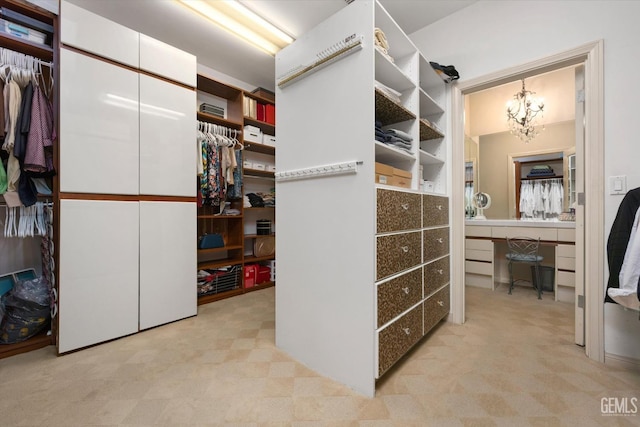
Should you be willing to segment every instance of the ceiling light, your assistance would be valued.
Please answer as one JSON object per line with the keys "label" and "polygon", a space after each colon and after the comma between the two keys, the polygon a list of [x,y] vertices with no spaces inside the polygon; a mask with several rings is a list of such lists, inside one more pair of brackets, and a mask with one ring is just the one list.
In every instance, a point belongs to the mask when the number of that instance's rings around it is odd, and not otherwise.
{"label": "ceiling light", "polygon": [[[523,78],[522,83],[522,90],[516,93],[511,101],[507,102],[507,122],[512,134],[520,138],[523,142],[528,143],[540,132],[536,128],[538,115],[542,116],[544,108],[544,103],[543,99],[537,99],[533,96],[535,93],[525,89],[525,83]],[[544,130],[544,126],[541,128]]]}
{"label": "ceiling light", "polygon": [[176,0],[186,6],[215,23],[227,31],[269,54],[273,55],[293,41],[291,37],[235,0]]}

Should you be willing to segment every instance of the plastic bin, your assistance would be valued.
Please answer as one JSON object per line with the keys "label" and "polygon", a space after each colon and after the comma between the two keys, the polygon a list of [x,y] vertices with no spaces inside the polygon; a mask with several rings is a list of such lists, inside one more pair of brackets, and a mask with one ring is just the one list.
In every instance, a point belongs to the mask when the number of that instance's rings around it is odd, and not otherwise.
{"label": "plastic bin", "polygon": [[[554,291],[555,275],[555,271],[554,267],[544,266],[539,266],[539,271],[540,277],[542,284],[542,291],[552,292]],[[538,288],[537,284],[537,280],[535,272],[535,266],[532,265],[531,268],[532,282],[534,287]]]}

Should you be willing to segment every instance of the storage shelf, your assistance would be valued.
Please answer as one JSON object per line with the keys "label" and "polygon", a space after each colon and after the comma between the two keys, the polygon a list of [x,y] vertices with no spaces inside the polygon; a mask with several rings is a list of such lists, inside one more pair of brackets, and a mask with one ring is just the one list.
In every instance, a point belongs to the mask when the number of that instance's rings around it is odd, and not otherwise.
{"label": "storage shelf", "polygon": [[522,177],[521,180],[531,180],[535,181],[535,180],[554,179],[562,179],[563,177],[563,175],[555,175],[551,176],[546,176],[526,177]]}
{"label": "storage shelf", "polygon": [[267,261],[276,259],[276,255],[275,254],[273,255],[260,257],[252,256],[254,255],[246,256],[244,258],[244,262],[247,263],[252,263],[256,262]]}
{"label": "storage shelf", "polygon": [[13,356],[19,354],[28,352],[45,347],[53,344],[51,336],[47,335],[47,330],[27,340],[13,344],[0,344],[0,359]]}
{"label": "storage shelf", "polygon": [[375,156],[376,162],[388,164],[396,164],[399,162],[410,162],[415,161],[415,157],[412,154],[405,151],[378,141],[375,141]]}
{"label": "storage shelf", "polygon": [[229,266],[233,265],[242,264],[242,258],[234,257],[236,258],[228,258],[217,260],[212,260],[208,261],[198,262],[198,270],[207,269],[212,269]]}
{"label": "storage shelf", "polygon": [[244,91],[244,96],[254,99],[260,102],[260,103],[267,104],[275,105],[275,101],[261,96],[251,92]]}
{"label": "storage shelf", "polygon": [[276,282],[274,281],[268,281],[270,282],[265,282],[245,289],[246,292],[250,292],[260,290],[271,287],[275,286]]}
{"label": "storage shelf", "polygon": [[241,130],[243,127],[242,123],[237,122],[229,120],[210,114],[198,111],[197,114],[197,119],[201,121],[219,125],[234,129]]}
{"label": "storage shelf", "polygon": [[244,125],[251,125],[257,127],[264,133],[270,135],[275,136],[275,125],[246,116],[244,116]]}
{"label": "storage shelf", "polygon": [[197,218],[200,219],[242,219],[244,215],[198,215]]}
{"label": "storage shelf", "polygon": [[437,157],[423,150],[419,150],[420,156],[420,163],[425,165],[430,164],[428,165],[439,164],[444,164],[445,162],[444,160]]}
{"label": "storage shelf", "polygon": [[423,116],[430,116],[444,113],[444,109],[428,94],[421,88],[419,88],[420,98],[420,114]]}
{"label": "storage shelf", "polygon": [[244,143],[245,149],[246,151],[258,153],[275,156],[275,148],[276,147],[267,145],[251,142],[246,142]]}
{"label": "storage shelf", "polygon": [[47,45],[43,45],[6,33],[0,33],[0,45],[5,48],[41,59],[49,62],[53,61],[53,49]]}
{"label": "storage shelf", "polygon": [[428,123],[423,119],[420,119],[420,141],[442,138],[445,136],[432,125]]}
{"label": "storage shelf", "polygon": [[244,168],[243,171],[245,177],[249,176],[256,177],[275,179],[275,172],[269,171],[258,170],[254,169]]}
{"label": "storage shelf", "polygon": [[411,80],[397,65],[392,62],[379,51],[375,49],[375,79],[387,86],[399,92],[402,92],[416,87],[416,83]]}
{"label": "storage shelf", "polygon": [[412,112],[401,105],[398,104],[387,96],[382,91],[375,89],[375,110],[376,120],[380,121],[384,126],[409,120],[416,119],[416,115]]}
{"label": "storage shelf", "polygon": [[272,236],[270,237],[275,237],[275,233],[270,233],[272,234],[264,235],[252,234],[248,234],[244,235],[244,237],[245,239],[263,237],[267,237]]}
{"label": "storage shelf", "polygon": [[243,245],[230,245],[222,247],[218,248],[200,249],[197,250],[198,254],[207,254],[221,252],[230,250],[243,249]]}
{"label": "storage shelf", "polygon": [[234,99],[240,96],[243,92],[242,90],[217,81],[202,75],[198,73],[197,78],[197,87],[199,91],[205,92],[222,98],[229,99]]}
{"label": "storage shelf", "polygon": [[275,206],[269,206],[267,207],[246,207],[243,209],[248,210],[266,210],[270,209],[274,210],[275,208]]}

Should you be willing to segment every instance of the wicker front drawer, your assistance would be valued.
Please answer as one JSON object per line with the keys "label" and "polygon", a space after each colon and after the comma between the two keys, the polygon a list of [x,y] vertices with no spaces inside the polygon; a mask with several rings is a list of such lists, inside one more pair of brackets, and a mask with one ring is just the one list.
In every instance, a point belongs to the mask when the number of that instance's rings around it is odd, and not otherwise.
{"label": "wicker front drawer", "polygon": [[377,189],[377,233],[381,233],[405,230],[417,229],[421,228],[421,197],[419,194],[382,189]]}
{"label": "wicker front drawer", "polygon": [[423,269],[424,271],[424,295],[428,296],[437,289],[450,282],[450,271],[449,256],[425,265]]}
{"label": "wicker front drawer", "polygon": [[449,253],[449,227],[441,228],[426,230],[423,231],[424,235],[424,241],[423,245],[424,253],[424,261],[427,262],[445,255]]}
{"label": "wicker front drawer", "polygon": [[379,280],[417,265],[421,263],[422,256],[421,249],[421,232],[410,232],[401,234],[382,236],[377,237],[377,246],[376,250],[377,254],[377,271],[376,280]]}
{"label": "wicker front drawer", "polygon": [[425,335],[439,322],[445,317],[447,316],[450,310],[450,287],[446,286],[426,300],[424,303],[424,333]]}
{"label": "wicker front drawer", "polygon": [[422,323],[423,321],[423,304],[419,304],[418,306],[378,333],[378,377],[384,373],[412,347],[423,335]]}
{"label": "wicker front drawer", "polygon": [[422,269],[417,269],[398,277],[377,286],[377,326],[380,327],[394,318],[418,302],[422,299]]}
{"label": "wicker front drawer", "polygon": [[423,226],[426,227],[445,225],[449,225],[448,199],[447,197],[428,195],[423,195]]}

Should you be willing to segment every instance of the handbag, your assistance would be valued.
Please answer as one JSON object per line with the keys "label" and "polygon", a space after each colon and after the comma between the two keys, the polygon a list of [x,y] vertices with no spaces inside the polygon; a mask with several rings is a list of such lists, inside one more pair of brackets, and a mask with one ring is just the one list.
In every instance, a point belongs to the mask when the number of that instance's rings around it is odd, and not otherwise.
{"label": "handbag", "polygon": [[221,234],[205,234],[199,238],[198,249],[208,249],[224,247],[224,242],[223,238]]}

